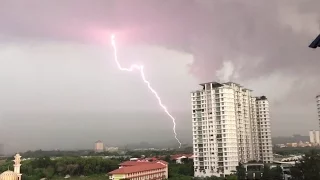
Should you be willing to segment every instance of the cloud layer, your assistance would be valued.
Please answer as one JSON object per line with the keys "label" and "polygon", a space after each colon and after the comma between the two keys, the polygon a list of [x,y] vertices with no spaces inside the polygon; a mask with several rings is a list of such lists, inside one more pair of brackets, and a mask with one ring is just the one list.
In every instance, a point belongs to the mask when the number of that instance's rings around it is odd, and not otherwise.
{"label": "cloud layer", "polygon": [[53,40],[76,40],[87,41],[98,40],[107,41],[109,33],[116,32],[120,41],[124,43],[143,43],[159,45],[193,54],[194,60],[190,70],[198,77],[204,80],[212,80],[216,71],[221,68],[224,61],[231,61],[242,78],[248,78],[279,71],[293,74],[297,73],[311,75],[319,74],[319,51],[313,51],[307,48],[308,44],[317,34],[319,30],[320,12],[316,7],[320,7],[320,0],[307,0],[303,1],[295,0],[271,0],[267,1],[259,0],[229,0],[225,1],[197,0],[150,1],[142,0],[133,0],[129,1],[119,0],[98,0],[94,1],[76,0],[53,2],[37,0],[31,0],[27,2],[20,2],[7,0],[2,2],[0,9],[0,38],[4,40],[10,37],[39,38]]}

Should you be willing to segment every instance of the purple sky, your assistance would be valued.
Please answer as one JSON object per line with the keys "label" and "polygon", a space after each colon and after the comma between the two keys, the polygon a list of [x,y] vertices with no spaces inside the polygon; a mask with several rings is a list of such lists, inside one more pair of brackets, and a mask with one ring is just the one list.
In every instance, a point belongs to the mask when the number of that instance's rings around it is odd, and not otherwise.
{"label": "purple sky", "polygon": [[[0,87],[0,124],[0,137],[5,137],[10,132],[9,140],[16,142],[6,147],[26,149],[34,147],[53,148],[53,145],[64,147],[84,131],[80,128],[91,126],[87,131],[88,136],[86,142],[71,144],[69,146],[85,147],[99,138],[112,145],[126,141],[126,137],[120,136],[117,140],[108,138],[116,136],[123,126],[130,133],[136,134],[144,129],[141,124],[161,127],[157,135],[164,135],[163,139],[172,140],[171,125],[170,119],[163,115],[152,95],[148,93],[137,74],[129,74],[118,71],[113,61],[109,41],[110,33],[116,33],[119,46],[119,59],[126,65],[136,62],[144,64],[148,77],[163,98],[164,102],[177,117],[178,129],[183,139],[189,140],[191,131],[189,92],[197,88],[197,84],[204,81],[231,80],[241,83],[254,90],[256,95],[265,95],[271,99],[273,129],[274,135],[289,135],[293,133],[307,134],[308,130],[318,126],[315,102],[315,95],[320,92],[319,78],[320,74],[320,51],[309,49],[308,45],[319,32],[320,12],[320,1],[316,0],[214,0],[76,0],[53,1],[31,0],[25,1],[3,0],[0,7]],[[144,133],[127,141],[155,141],[156,136],[147,138]],[[136,116],[120,114],[122,118],[111,112],[127,112],[140,111]],[[29,137],[33,140],[21,146],[20,136]],[[17,127],[20,131],[15,135],[3,127]],[[62,128],[60,122],[68,122],[72,128]],[[38,134],[29,133],[35,128],[39,130]],[[63,137],[63,142],[54,144]],[[43,144],[47,139],[51,139],[48,144]],[[60,134],[53,134],[60,129]],[[132,124],[125,122],[137,122]]]}

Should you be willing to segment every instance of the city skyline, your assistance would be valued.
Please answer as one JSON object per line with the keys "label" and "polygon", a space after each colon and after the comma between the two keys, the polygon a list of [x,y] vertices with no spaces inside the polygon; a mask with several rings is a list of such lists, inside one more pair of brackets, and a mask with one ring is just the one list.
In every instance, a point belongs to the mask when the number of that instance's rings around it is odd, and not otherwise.
{"label": "city skyline", "polygon": [[70,0],[58,2],[48,2],[36,0],[31,0],[19,5],[12,1],[5,1],[0,8],[0,86],[0,142],[4,144],[6,151],[22,151],[30,149],[81,148],[92,147],[92,142],[101,139],[107,144],[124,144],[143,141],[154,143],[174,140],[171,121],[163,112],[152,95],[141,81],[137,73],[130,74],[119,71],[113,60],[113,54],[109,39],[111,33],[116,33],[119,50],[119,60],[124,66],[134,63],[143,64],[148,79],[159,93],[171,114],[176,118],[178,138],[185,142],[192,139],[190,118],[192,114],[189,99],[189,92],[198,89],[198,83],[212,81],[232,81],[254,90],[254,96],[265,95],[269,100],[271,111],[273,136],[290,135],[294,133],[307,134],[309,130],[319,126],[314,97],[320,92],[320,86],[318,82],[320,61],[320,51],[306,47],[319,33],[319,11],[320,1],[315,0],[305,1],[294,0],[289,2],[276,0],[248,2],[212,0],[190,1],[149,1],[133,0],[125,4],[117,0],[91,2]]}

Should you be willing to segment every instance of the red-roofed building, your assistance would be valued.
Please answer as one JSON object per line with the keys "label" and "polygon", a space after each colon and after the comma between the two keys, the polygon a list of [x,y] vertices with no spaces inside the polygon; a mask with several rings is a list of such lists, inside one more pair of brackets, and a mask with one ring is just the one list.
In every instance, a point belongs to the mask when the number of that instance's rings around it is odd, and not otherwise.
{"label": "red-roofed building", "polygon": [[168,179],[168,164],[167,162],[158,160],[158,161],[151,162],[145,161],[128,161],[121,163],[119,169],[117,169],[108,173],[111,180],[120,180],[124,179],[129,180],[157,180]]}

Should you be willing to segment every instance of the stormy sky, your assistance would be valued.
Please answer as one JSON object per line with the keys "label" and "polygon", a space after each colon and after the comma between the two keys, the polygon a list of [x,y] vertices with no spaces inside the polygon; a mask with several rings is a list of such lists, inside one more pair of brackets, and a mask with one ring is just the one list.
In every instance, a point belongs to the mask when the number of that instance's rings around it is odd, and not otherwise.
{"label": "stormy sky", "polygon": [[294,133],[307,134],[308,130],[318,128],[315,100],[316,94],[320,93],[320,50],[309,49],[308,44],[320,33],[320,1],[314,0],[169,0],[77,0],[52,1],[32,0],[26,1],[10,0],[1,0],[0,15],[0,142],[4,143],[6,151],[23,151],[29,149],[59,149],[91,148],[94,141],[101,139],[108,145],[118,145],[135,142],[146,141],[152,143],[173,141],[172,122],[160,109],[156,100],[141,81],[138,73],[130,73],[119,71],[114,61],[109,39],[111,33],[116,33],[119,52],[119,59],[125,67],[133,63],[143,64],[147,77],[161,96],[165,105],[176,118],[178,137],[184,142],[191,142],[191,116],[190,91],[197,89],[199,83],[209,81],[234,81],[254,90],[254,95],[266,95],[271,102],[272,125],[273,136],[290,135]]}

